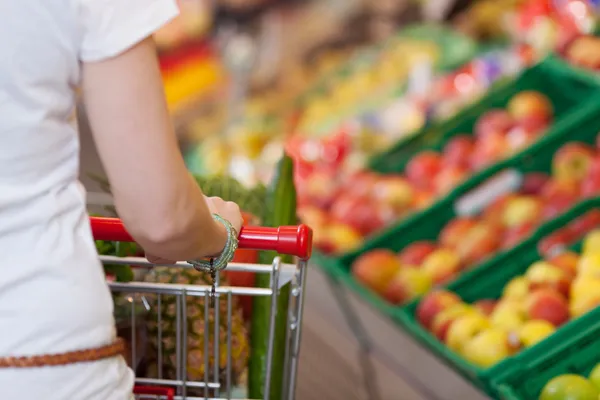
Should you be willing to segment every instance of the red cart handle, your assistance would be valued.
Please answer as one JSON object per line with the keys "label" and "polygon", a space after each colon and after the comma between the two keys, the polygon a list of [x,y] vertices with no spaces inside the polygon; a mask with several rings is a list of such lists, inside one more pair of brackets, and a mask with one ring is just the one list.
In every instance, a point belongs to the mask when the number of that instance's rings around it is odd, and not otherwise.
{"label": "red cart handle", "polygon": [[[312,249],[312,229],[304,224],[296,226],[284,226],[275,228],[243,226],[239,235],[239,248],[244,249],[262,250],[275,251],[280,254],[293,255],[305,260],[311,257]],[[126,230],[121,220],[117,218],[90,217],[93,236],[97,240],[117,241],[126,242],[133,242],[134,240]]]}

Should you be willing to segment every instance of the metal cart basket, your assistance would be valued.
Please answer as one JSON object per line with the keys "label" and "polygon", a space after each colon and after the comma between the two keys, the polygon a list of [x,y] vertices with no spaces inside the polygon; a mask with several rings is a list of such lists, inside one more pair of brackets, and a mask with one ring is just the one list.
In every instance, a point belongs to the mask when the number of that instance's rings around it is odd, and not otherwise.
{"label": "metal cart basket", "polygon": [[[291,284],[287,329],[284,380],[284,399],[291,400],[295,398],[296,379],[301,333],[304,287],[306,280],[307,264],[312,248],[312,231],[305,225],[273,228],[259,227],[242,227],[239,237],[239,248],[259,250],[269,250],[298,257],[296,265],[282,263],[277,256],[271,265],[229,263],[227,270],[250,272],[258,274],[270,274],[270,288],[220,286],[218,277],[215,282],[215,301],[210,303],[211,287],[207,285],[170,284],[136,281],[125,283],[110,282],[112,293],[125,294],[131,306],[131,360],[136,360],[139,340],[137,332],[143,328],[136,314],[140,307],[147,306],[146,297],[157,299],[153,306],[161,308],[161,297],[168,295],[175,298],[176,331],[175,340],[176,376],[168,379],[161,374],[162,364],[159,337],[158,366],[158,378],[136,377],[136,399],[178,399],[189,400],[200,399],[223,400],[232,398],[232,333],[231,329],[232,307],[232,296],[269,296],[271,307],[268,330],[269,335],[264,386],[264,400],[268,400],[271,385],[272,361],[274,350],[275,324],[279,289],[287,284]],[[201,381],[189,379],[186,369],[188,364],[187,315],[187,302],[194,298],[204,297],[204,324],[207,334],[214,328],[214,338],[221,338],[219,315],[226,315],[228,328],[225,341],[227,345],[225,366],[219,366],[219,357],[214,357],[210,366],[208,353],[220,355],[220,340],[204,341],[204,377]],[[127,233],[120,219],[92,217],[90,222],[95,240],[133,242],[133,238]],[[144,258],[101,256],[102,263],[137,266],[143,268],[157,267]],[[181,262],[169,268],[193,268],[189,263]],[[157,312],[158,334],[161,335],[161,312]],[[227,312],[218,309],[226,303]],[[209,307],[214,307],[214,312],[210,318]]]}

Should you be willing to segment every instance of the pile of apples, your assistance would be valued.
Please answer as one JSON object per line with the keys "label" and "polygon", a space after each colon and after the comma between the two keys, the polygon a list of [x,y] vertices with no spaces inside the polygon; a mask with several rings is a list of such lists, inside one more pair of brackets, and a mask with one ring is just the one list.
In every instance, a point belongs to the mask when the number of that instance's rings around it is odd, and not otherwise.
{"label": "pile of apples", "polygon": [[307,203],[300,207],[300,217],[315,230],[315,246],[325,253],[339,253],[349,251],[359,246],[365,237],[417,210],[427,207],[436,199],[445,195],[475,172],[518,152],[537,140],[549,126],[553,117],[553,106],[546,96],[536,91],[522,91],[511,98],[506,109],[493,109],[482,115],[474,126],[473,135],[461,134],[451,139],[440,152],[428,150],[415,154],[407,164],[403,174],[383,175],[362,171],[335,182],[328,175],[320,179],[317,174],[301,190]]}
{"label": "pile of apples", "polygon": [[[510,249],[528,237],[544,222],[557,216],[570,208],[583,198],[600,194],[600,152],[594,147],[581,142],[568,142],[554,154],[552,161],[552,174],[532,173],[524,175],[522,186],[518,191],[502,195],[491,202],[479,215],[467,217],[456,217],[441,228],[437,241],[418,241],[409,245],[397,254],[387,250],[374,250],[359,256],[352,266],[352,273],[357,280],[376,292],[390,303],[399,305],[428,292],[433,286],[443,284],[453,279],[462,271],[478,264],[501,251]],[[577,219],[564,228],[540,242],[541,254],[546,254],[555,246],[568,244],[600,223],[600,212],[592,212]]]}
{"label": "pile of apples", "polygon": [[557,376],[547,382],[539,396],[539,400],[598,400],[600,397],[600,364],[597,364],[587,377],[570,373]]}
{"label": "pile of apples", "polygon": [[471,304],[464,303],[456,294],[443,290],[433,292],[423,298],[416,311],[416,317],[420,324],[451,349],[477,366],[490,367],[525,348],[532,346],[550,335],[559,327],[571,319],[576,318],[600,305],[600,230],[594,230],[585,236],[581,255],[568,250],[532,264],[524,275],[513,278],[504,288],[500,299],[483,299]]}

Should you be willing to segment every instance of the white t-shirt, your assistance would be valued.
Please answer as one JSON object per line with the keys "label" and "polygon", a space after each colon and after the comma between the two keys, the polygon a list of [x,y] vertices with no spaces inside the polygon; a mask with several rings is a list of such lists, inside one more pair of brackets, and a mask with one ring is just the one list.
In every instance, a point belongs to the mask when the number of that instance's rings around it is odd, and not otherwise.
{"label": "white t-shirt", "polygon": [[[75,91],[80,82],[81,61],[97,61],[117,55],[151,34],[178,13],[175,0],[0,0],[0,158],[0,356],[55,353],[97,346],[111,342],[115,334],[112,302],[95,249],[86,212],[85,194],[78,180],[79,162],[79,137],[73,126]],[[131,376],[123,366],[109,360],[92,365],[24,370],[0,370],[0,393],[3,399],[38,399],[87,400],[125,399],[123,387],[131,386]]]}

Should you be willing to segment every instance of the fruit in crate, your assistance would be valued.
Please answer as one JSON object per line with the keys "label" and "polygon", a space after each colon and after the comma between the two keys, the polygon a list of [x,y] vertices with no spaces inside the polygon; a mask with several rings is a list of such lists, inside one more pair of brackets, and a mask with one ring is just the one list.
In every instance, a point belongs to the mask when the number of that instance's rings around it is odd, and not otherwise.
{"label": "fruit in crate", "polygon": [[356,279],[360,281],[368,287],[378,293],[384,293],[391,281],[401,268],[401,264],[399,260],[393,252],[386,250],[375,250],[359,257],[353,264],[352,269],[352,273]]}
{"label": "fruit in crate", "polygon": [[547,121],[552,117],[553,111],[553,106],[547,97],[536,91],[523,91],[512,98],[509,102],[507,108],[510,115],[517,121],[522,121],[530,118],[534,118],[537,120]]}
{"label": "fruit in crate", "polygon": [[[506,109],[492,109],[478,119],[473,129],[472,135],[460,134],[448,140],[441,150],[427,149],[416,154],[408,160],[403,174],[385,176],[370,172],[362,172],[345,175],[343,171],[326,175],[317,171],[314,180],[306,178],[307,184],[299,186],[299,196],[304,206],[320,208],[331,216],[331,222],[348,225],[365,237],[373,234],[389,224],[428,206],[437,199],[446,195],[467,179],[475,172],[488,165],[499,161],[523,149],[539,138],[552,122],[552,103],[541,92],[525,91],[515,95],[510,99]],[[545,209],[539,207],[540,200],[536,191],[528,198],[519,198],[506,211],[510,228],[514,228],[511,242],[517,242],[534,228],[521,226],[543,215]],[[472,248],[482,247],[478,254],[467,257],[473,260],[480,260],[499,246],[484,240],[481,245]],[[489,236],[485,229],[478,226],[476,236]],[[333,248],[315,242],[317,249]],[[560,207],[564,207],[568,199],[560,202]],[[538,189],[544,182],[538,181]],[[464,250],[471,253],[475,250]],[[600,189],[600,173],[598,181]]]}
{"label": "fruit in crate", "polygon": [[460,317],[455,320],[449,328],[447,332],[445,341],[448,347],[453,350],[458,352],[471,340],[480,333],[490,328],[491,327],[490,322],[487,318],[478,313],[472,313]]}
{"label": "fruit in crate", "polygon": [[518,337],[522,346],[525,348],[530,347],[536,344],[552,334],[556,329],[554,325],[549,322],[542,320],[531,320],[526,322],[522,325],[518,331]]}
{"label": "fruit in crate", "polygon": [[[187,326],[187,351],[187,379],[194,381],[204,381],[205,373],[205,340],[209,341],[209,375],[211,380],[225,383],[227,366],[227,353],[228,311],[227,297],[220,297],[219,302],[219,353],[215,354],[215,342],[214,333],[215,309],[210,306],[208,319],[211,325],[205,326],[205,297],[188,296],[186,300]],[[159,368],[162,368],[162,378],[167,379],[177,379],[176,373],[178,360],[176,355],[177,333],[177,296],[164,294],[160,298],[160,308],[157,295],[146,296],[150,306],[147,325],[151,349],[150,372],[149,376],[158,378]],[[232,300],[232,319],[229,325],[231,329],[231,368],[234,385],[246,370],[249,353],[249,340],[238,299],[234,296]],[[156,267],[147,274],[144,281],[151,282],[190,285],[209,285],[212,280],[208,274],[186,269]],[[158,364],[159,337],[161,337],[162,365]],[[219,376],[214,377],[214,368],[218,359]],[[223,277],[220,285],[228,285]]]}
{"label": "fruit in crate", "polygon": [[445,310],[461,302],[459,297],[453,293],[443,290],[439,290],[431,293],[424,298],[419,304],[417,311],[417,319],[426,327],[430,328],[433,323],[436,316]]}
{"label": "fruit in crate", "polygon": [[569,308],[566,298],[560,293],[551,289],[539,289],[532,292],[526,299],[526,310],[528,318],[532,320],[544,320],[558,327],[568,321],[569,317]]}
{"label": "fruit in crate", "polygon": [[449,249],[440,248],[434,251],[426,257],[420,267],[434,282],[440,284],[448,281],[459,271],[461,264],[460,258],[457,252]]}
{"label": "fruit in crate", "polygon": [[573,39],[564,52],[564,57],[571,63],[577,66],[594,70],[600,69],[600,38],[590,35],[583,35]]}
{"label": "fruit in crate", "polygon": [[600,267],[600,250],[594,245],[600,236],[600,230],[588,232],[583,242],[582,255],[569,251],[551,256],[544,260],[537,261],[528,266],[522,275],[514,277],[505,284],[499,300],[487,298],[475,301],[471,304],[464,302],[455,294],[446,290],[433,292],[425,295],[416,308],[415,315],[418,322],[433,335],[451,349],[480,367],[488,367],[525,348],[533,346],[551,335],[558,328],[569,321],[582,315],[600,305],[600,275],[595,275],[597,266]]}
{"label": "fruit in crate", "polygon": [[469,361],[479,366],[484,368],[492,366],[506,358],[512,354],[512,345],[510,335],[503,329],[495,328],[491,328],[476,335],[464,345],[460,353]]}
{"label": "fruit in crate", "polygon": [[426,241],[421,241],[419,242],[415,242],[411,244],[404,248],[404,250],[399,253],[398,256],[400,260],[403,264],[408,265],[417,266],[422,264],[426,257],[436,250],[436,246],[434,243]]}
{"label": "fruit in crate", "polygon": [[594,159],[596,153],[594,147],[581,143],[573,142],[565,145],[557,152],[553,160],[553,173],[557,180],[580,181],[586,177]]}
{"label": "fruit in crate", "polygon": [[[502,195],[489,203],[478,215],[454,218],[441,228],[437,241],[424,241],[411,244],[399,252],[398,257],[404,263],[420,268],[436,283],[445,283],[466,268],[480,263],[500,251],[513,247],[532,234],[543,221],[559,214],[573,206],[579,199],[579,188],[590,174],[596,172],[591,168],[583,169],[587,175],[580,173],[573,165],[579,165],[580,155],[585,154],[583,160],[589,160],[589,156],[596,157],[595,150],[589,155],[590,148],[573,141],[561,147],[553,157],[552,164],[557,174],[549,176],[539,172],[524,175],[522,187],[514,192]],[[524,300],[528,291],[539,288],[550,288],[566,296],[580,262],[578,254],[563,251],[558,254],[549,254],[550,248],[555,252],[558,246],[562,246],[600,225],[600,211],[594,210],[570,223],[562,232],[558,232],[541,241],[540,246],[543,252],[551,257],[550,262],[538,263],[530,269],[527,281],[516,279],[507,289],[507,296]],[[591,255],[586,257],[583,270],[597,270],[600,277],[600,255]],[[588,247],[600,248],[600,237],[593,234],[587,238]]]}
{"label": "fruit in crate", "polygon": [[433,282],[429,274],[422,270],[406,267],[399,270],[389,283],[383,293],[383,297],[392,304],[402,304],[407,301],[427,293],[431,289]]}
{"label": "fruit in crate", "polygon": [[545,385],[540,394],[539,400],[597,400],[600,394],[599,390],[588,380],[581,376],[573,374],[565,374],[556,377],[551,380]]}

